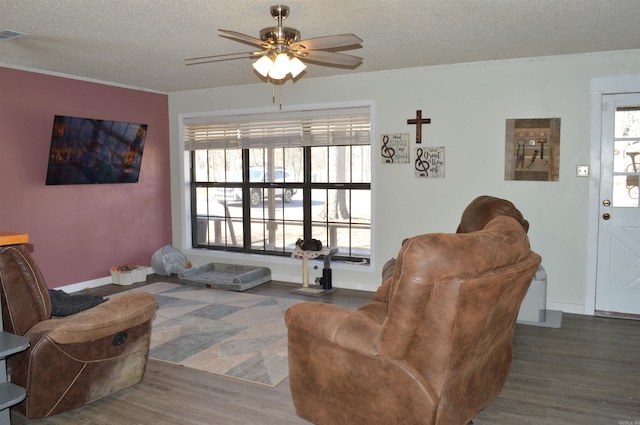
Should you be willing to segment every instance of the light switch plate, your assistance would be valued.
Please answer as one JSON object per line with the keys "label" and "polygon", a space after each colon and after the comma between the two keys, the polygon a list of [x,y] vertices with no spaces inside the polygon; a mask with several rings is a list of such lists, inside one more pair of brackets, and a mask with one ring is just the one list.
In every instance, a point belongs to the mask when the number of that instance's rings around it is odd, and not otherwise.
{"label": "light switch plate", "polygon": [[578,165],[576,168],[576,176],[579,177],[588,177],[589,175],[589,166],[587,165]]}

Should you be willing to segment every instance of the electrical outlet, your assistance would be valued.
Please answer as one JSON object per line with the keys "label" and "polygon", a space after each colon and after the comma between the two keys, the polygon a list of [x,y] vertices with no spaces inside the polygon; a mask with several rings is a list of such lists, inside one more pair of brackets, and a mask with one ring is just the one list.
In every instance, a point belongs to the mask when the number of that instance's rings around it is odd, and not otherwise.
{"label": "electrical outlet", "polygon": [[588,177],[589,175],[589,166],[587,165],[578,165],[576,168],[576,176],[579,177]]}

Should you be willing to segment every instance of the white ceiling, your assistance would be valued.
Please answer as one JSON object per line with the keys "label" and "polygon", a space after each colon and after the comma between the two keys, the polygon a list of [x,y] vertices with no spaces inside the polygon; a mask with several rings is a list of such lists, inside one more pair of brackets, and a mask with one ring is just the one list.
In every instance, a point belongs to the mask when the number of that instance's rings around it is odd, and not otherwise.
{"label": "white ceiling", "polygon": [[[247,45],[219,37],[218,29],[233,30],[258,38],[261,28],[278,25],[269,14],[269,7],[280,3],[272,0],[0,0],[0,30],[8,29],[29,34],[11,41],[0,41],[0,65],[73,76],[162,92],[256,83],[262,81],[253,70],[249,58],[195,66],[185,66],[184,58],[256,50]],[[355,71],[310,64],[302,78],[456,63],[617,50],[640,49],[640,2],[636,0],[293,0],[285,2],[292,11],[283,25],[299,29],[302,39],[342,33],[353,33],[364,40],[362,48],[343,52],[363,57],[363,62]]]}

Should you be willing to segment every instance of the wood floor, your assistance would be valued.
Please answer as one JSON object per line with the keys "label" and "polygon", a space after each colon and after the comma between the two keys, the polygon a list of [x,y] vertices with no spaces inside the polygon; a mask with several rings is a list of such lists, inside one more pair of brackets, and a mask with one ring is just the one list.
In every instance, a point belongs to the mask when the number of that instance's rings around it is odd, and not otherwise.
{"label": "wood floor", "polygon": [[[561,330],[518,325],[514,339],[514,360],[508,381],[498,399],[473,420],[476,425],[640,425],[640,321],[564,314]],[[149,359],[144,381],[138,385],[74,411],[43,419],[28,420],[18,413],[12,412],[12,424],[118,425],[155,424],[287,425],[309,423],[296,417],[290,397],[288,378],[275,388],[264,387]],[[325,297],[305,297],[288,293],[295,285],[280,282],[270,282],[248,291],[259,294],[301,298],[305,300],[332,303],[354,308],[372,299],[372,294],[341,289]],[[105,295],[133,288],[113,285],[91,289],[94,294]],[[172,281],[176,279],[150,275],[147,283],[160,280]]]}

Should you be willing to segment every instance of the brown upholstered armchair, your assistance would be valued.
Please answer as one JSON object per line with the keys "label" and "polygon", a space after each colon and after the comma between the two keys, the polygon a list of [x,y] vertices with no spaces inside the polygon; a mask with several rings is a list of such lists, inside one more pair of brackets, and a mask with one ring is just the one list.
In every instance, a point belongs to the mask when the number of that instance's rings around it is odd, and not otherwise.
{"label": "brown upholstered armchair", "polygon": [[285,318],[288,327],[290,383],[292,396],[297,415],[316,424],[418,424],[465,425],[498,396],[508,376],[512,359],[512,339],[519,308],[541,259],[531,248],[522,222],[512,216],[498,214],[477,231],[451,234],[426,234],[407,239],[401,248],[385,290],[378,292],[374,301],[354,310],[328,304],[307,302],[291,306]]}
{"label": "brown upholstered armchair", "polygon": [[51,302],[46,285],[39,269],[24,245],[3,247],[0,251],[0,275],[3,323],[5,331],[27,337],[31,343],[29,349],[10,357],[12,382],[26,389],[26,399],[14,407],[30,418],[50,416],[76,408],[138,383],[142,380],[148,356],[150,339],[151,323],[157,304],[153,296],[146,293],[122,294],[94,307],[70,316],[59,318],[51,316]]}

